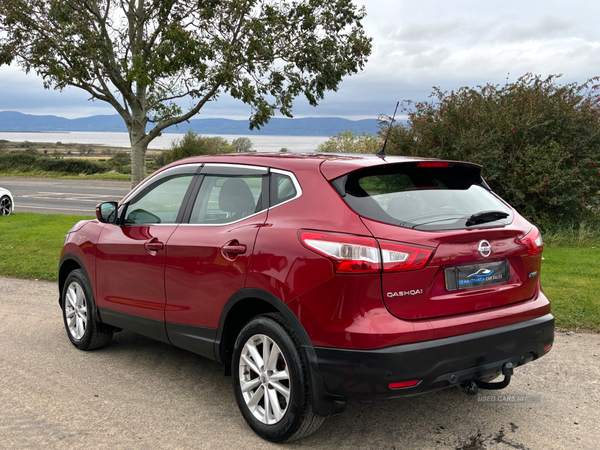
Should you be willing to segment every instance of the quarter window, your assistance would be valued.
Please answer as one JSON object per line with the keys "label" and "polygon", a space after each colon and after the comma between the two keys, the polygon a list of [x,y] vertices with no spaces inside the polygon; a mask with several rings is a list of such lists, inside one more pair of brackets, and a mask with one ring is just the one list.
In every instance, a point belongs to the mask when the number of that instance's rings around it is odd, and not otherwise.
{"label": "quarter window", "polygon": [[272,173],[271,178],[271,206],[277,205],[293,198],[297,195],[297,191],[293,182],[291,178],[285,175],[276,173]]}
{"label": "quarter window", "polygon": [[182,174],[162,180],[152,187],[143,195],[139,198],[135,199],[128,205],[125,218],[125,224],[169,224],[176,223],[177,216],[180,209],[186,193],[193,178],[194,174]]}

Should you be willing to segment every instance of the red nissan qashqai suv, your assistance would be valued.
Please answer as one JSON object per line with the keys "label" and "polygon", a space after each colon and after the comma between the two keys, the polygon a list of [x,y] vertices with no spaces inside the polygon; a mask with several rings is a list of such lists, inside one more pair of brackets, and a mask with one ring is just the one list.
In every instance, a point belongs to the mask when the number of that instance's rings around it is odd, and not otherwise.
{"label": "red nissan qashqai suv", "polygon": [[348,400],[377,400],[417,394],[458,385],[474,396],[478,388],[495,389],[507,386],[514,368],[545,355],[553,345],[554,322],[549,303],[540,286],[542,240],[538,230],[489,189],[476,164],[428,159],[356,155],[292,154],[248,154],[188,158],[168,165],[145,180],[119,203],[109,202],[96,206],[97,219],[77,223],[67,235],[59,266],[60,302],[68,337],[82,351],[106,346],[115,332],[126,329],[222,362],[233,379],[234,393],[243,417],[254,431],[269,441],[284,441],[304,437],[318,428],[324,417],[344,411]]}

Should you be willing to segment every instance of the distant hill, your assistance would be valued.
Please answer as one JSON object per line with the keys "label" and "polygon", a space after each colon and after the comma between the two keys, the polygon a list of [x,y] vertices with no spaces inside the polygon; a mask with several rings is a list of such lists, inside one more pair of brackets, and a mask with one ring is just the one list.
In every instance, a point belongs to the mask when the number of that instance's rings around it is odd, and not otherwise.
{"label": "distant hill", "polygon": [[[248,120],[210,119],[194,119],[166,129],[165,133],[183,133],[190,129],[199,134],[260,135],[315,136],[332,136],[347,129],[355,131],[376,134],[378,130],[376,118],[356,121],[333,117],[326,118],[302,118],[294,119],[274,118],[264,127],[259,130],[249,131]],[[119,115],[100,115],[75,119],[70,119],[49,115],[32,115],[11,111],[0,111],[0,131],[43,132],[127,132],[126,128],[122,119]]]}

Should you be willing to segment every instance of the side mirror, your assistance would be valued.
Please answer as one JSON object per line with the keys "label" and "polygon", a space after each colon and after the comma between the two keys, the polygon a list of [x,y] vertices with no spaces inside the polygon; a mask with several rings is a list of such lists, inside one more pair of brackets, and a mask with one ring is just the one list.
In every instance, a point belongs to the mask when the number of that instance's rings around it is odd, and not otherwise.
{"label": "side mirror", "polygon": [[98,220],[102,223],[107,223],[114,224],[117,222],[118,212],[118,202],[104,202],[96,206],[96,216]]}

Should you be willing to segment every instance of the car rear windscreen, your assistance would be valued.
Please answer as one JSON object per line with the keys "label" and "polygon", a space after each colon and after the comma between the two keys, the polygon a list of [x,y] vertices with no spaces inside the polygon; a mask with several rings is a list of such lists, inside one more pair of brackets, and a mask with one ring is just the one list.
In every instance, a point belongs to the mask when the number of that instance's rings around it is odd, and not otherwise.
{"label": "car rear windscreen", "polygon": [[423,230],[440,230],[474,228],[501,226],[511,223],[513,218],[512,209],[491,192],[481,178],[479,167],[450,162],[448,167],[418,167],[418,163],[404,163],[380,166],[358,170],[333,181],[333,184],[349,206],[360,215],[370,219],[398,226]]}

